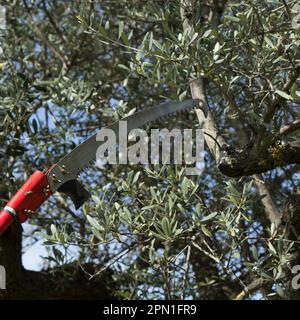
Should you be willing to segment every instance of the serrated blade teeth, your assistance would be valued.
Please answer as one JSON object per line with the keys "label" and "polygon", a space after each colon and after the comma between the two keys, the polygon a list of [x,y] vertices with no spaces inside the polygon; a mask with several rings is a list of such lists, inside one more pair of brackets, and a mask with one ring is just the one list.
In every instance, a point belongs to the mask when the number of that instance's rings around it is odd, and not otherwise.
{"label": "serrated blade teeth", "polygon": [[[51,188],[53,191],[57,190],[62,183],[51,177],[56,174],[61,175],[59,168],[64,167],[71,173],[63,177],[64,181],[84,172],[86,170],[96,162],[97,149],[101,143],[96,139],[98,132],[79,145],[56,164],[48,172],[49,181]],[[163,121],[179,113],[182,113],[193,108],[200,106],[199,101],[190,99],[181,102],[175,101],[168,102],[145,110],[144,111],[135,113],[120,120],[127,121],[129,131],[133,128],[142,128],[158,121]],[[117,122],[103,129],[109,129],[113,131],[118,135],[118,122]],[[91,160],[91,155],[94,155]]]}

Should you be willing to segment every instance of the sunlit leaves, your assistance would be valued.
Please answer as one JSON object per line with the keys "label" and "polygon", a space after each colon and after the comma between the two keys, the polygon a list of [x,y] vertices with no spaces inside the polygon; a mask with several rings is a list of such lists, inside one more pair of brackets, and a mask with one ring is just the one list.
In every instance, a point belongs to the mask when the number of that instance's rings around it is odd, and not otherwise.
{"label": "sunlit leaves", "polygon": [[[47,33],[47,39],[53,43],[50,47],[30,31],[30,25],[20,26],[21,15],[17,16],[8,39],[14,67],[2,59],[1,114],[1,140],[5,156],[2,173],[13,172],[13,184],[7,179],[7,186],[17,189],[19,174],[38,166],[45,169],[62,157],[80,140],[88,137],[99,128],[162,100],[171,99],[185,100],[190,97],[189,79],[205,77],[205,92],[213,117],[232,146],[244,145],[239,129],[246,128],[247,142],[256,143],[262,148],[272,145],[272,133],[287,122],[291,122],[300,98],[298,82],[286,89],[285,82],[298,62],[299,34],[292,29],[281,1],[268,1],[268,9],[262,1],[244,2],[228,2],[218,26],[208,22],[206,16],[196,22],[190,33],[184,32],[177,2],[121,2],[117,7],[113,1],[104,1],[100,5],[76,7],[80,2],[71,7],[62,1],[55,13],[55,20],[63,32],[58,36],[43,14],[36,17],[40,30]],[[293,242],[281,239],[279,230],[269,222],[249,177],[230,181],[218,172],[216,164],[207,154],[207,164],[203,177],[184,177],[184,170],[176,167],[108,166],[99,172],[81,177],[93,194],[92,199],[76,212],[67,198],[60,202],[56,196],[47,203],[46,214],[36,215],[33,221],[46,230],[46,245],[51,247],[51,263],[62,264],[67,262],[64,248],[76,246],[81,255],[74,254],[74,260],[108,266],[116,282],[122,287],[116,295],[126,298],[161,298],[171,287],[171,298],[181,298],[182,290],[189,289],[188,298],[206,298],[215,292],[232,297],[236,286],[231,285],[232,280],[261,277],[267,281],[278,283],[277,294],[282,296],[281,287],[282,276],[295,248]],[[282,101],[274,118],[268,125],[264,124],[264,115],[270,103],[278,99]],[[173,123],[162,123],[170,126],[182,124],[195,127],[200,124],[190,115],[177,115]],[[272,191],[281,209],[290,187],[286,187],[285,193]],[[34,153],[24,145],[19,142],[27,134],[34,146]],[[273,187],[275,172],[271,172],[267,179]],[[17,158],[18,164],[11,166],[7,159]],[[31,116],[36,111],[43,116],[39,119]],[[60,58],[53,48],[64,54]],[[22,172],[20,164],[28,167]],[[260,136],[264,129],[268,134]]]}
{"label": "sunlit leaves", "polygon": [[292,100],[292,97],[287,93],[281,90],[277,89],[275,92],[280,96],[287,100]]}

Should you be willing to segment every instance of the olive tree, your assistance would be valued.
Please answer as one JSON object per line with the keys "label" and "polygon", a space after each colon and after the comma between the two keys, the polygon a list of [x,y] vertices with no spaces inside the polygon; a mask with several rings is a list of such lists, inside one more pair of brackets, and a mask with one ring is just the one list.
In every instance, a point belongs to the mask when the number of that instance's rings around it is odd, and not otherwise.
{"label": "olive tree", "polygon": [[56,193],[30,220],[30,228],[22,235],[28,246],[42,238],[49,253],[42,272],[25,271],[21,263],[22,230],[17,223],[4,234],[0,241],[0,265],[10,265],[11,277],[5,297],[61,297],[143,299],[161,298],[166,299],[295,299],[300,296],[292,282],[294,266],[299,265],[300,196],[299,192],[300,130],[299,106],[300,100],[299,78],[300,74],[298,12],[296,1],[231,1],[221,0],[117,1],[23,1],[2,4],[6,7],[7,28],[2,36],[1,77],[0,97],[1,107],[1,198],[3,205],[35,168],[48,168],[80,142],[104,126],[135,112],[167,100],[200,99],[209,109],[207,117],[199,108],[156,123],[151,128],[203,128],[205,140],[205,169],[201,176],[186,176],[183,165],[107,165],[100,170],[94,164],[79,177],[87,185],[93,197],[77,212],[68,198]]}

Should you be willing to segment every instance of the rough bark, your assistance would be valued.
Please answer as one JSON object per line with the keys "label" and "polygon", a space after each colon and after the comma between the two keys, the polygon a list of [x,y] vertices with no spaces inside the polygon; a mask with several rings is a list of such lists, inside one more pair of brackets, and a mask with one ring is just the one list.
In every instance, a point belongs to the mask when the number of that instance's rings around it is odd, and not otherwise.
{"label": "rough bark", "polygon": [[261,200],[263,205],[265,209],[265,211],[271,223],[274,223],[276,227],[280,225],[282,215],[278,208],[274,202],[268,189],[264,181],[257,175],[255,175],[254,178],[255,183],[258,193],[262,198]]}
{"label": "rough bark", "polygon": [[218,166],[219,170],[225,175],[231,177],[237,177],[248,176],[261,173],[290,164],[300,164],[300,140],[283,145],[277,146],[273,145],[265,147],[258,145],[246,146],[242,149],[236,150],[232,148],[227,153],[221,160]]}

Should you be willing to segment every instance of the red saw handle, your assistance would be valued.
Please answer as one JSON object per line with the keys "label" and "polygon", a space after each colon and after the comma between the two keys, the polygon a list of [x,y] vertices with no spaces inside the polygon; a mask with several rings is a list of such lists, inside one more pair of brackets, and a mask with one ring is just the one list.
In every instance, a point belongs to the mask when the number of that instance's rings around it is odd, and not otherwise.
{"label": "red saw handle", "polygon": [[4,232],[13,221],[15,219],[22,223],[26,221],[47,199],[52,193],[50,189],[47,177],[43,172],[39,171],[35,171],[28,179],[20,189],[6,205],[4,209],[0,213],[0,235]]}

